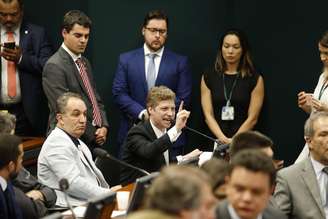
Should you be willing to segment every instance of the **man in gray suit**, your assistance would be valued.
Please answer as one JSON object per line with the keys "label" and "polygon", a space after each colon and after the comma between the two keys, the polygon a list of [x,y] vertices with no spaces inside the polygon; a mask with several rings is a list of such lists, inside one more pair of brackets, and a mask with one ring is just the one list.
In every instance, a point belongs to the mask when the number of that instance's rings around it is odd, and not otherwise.
{"label": "man in gray suit", "polygon": [[289,218],[302,219],[310,219],[308,218],[323,219],[328,218],[328,183],[328,176],[326,171],[328,164],[328,113],[323,111],[319,112],[313,113],[305,123],[304,132],[305,139],[309,147],[310,153],[310,157],[301,162],[292,165],[278,172],[277,183],[274,195],[275,200],[279,208],[289,216]]}
{"label": "man in gray suit", "polygon": [[38,158],[38,178],[40,182],[56,190],[57,198],[56,205],[61,206],[66,206],[64,193],[60,191],[58,183],[63,178],[67,179],[69,186],[67,192],[69,196],[68,199],[71,205],[76,206],[83,204],[89,199],[103,194],[110,191],[109,186],[105,180],[101,172],[96,166],[92,158],[90,150],[80,138],[84,132],[86,127],[86,121],[87,109],[82,99],[78,94],[70,93],[65,93],[58,98],[56,107],[58,111],[56,115],[57,125],[47,138],[43,145]]}
{"label": "man in gray suit", "polygon": [[65,14],[63,22],[62,33],[64,40],[61,46],[55,54],[49,59],[44,68],[43,73],[43,87],[49,102],[50,110],[49,126],[51,131],[56,125],[56,101],[59,96],[66,92],[73,92],[81,95],[88,109],[87,116],[86,130],[81,139],[91,148],[101,145],[106,141],[108,127],[108,123],[104,109],[104,106],[96,90],[95,84],[92,77],[92,70],[89,61],[81,55],[86,48],[88,42],[91,25],[91,21],[82,11],[74,10]]}
{"label": "man in gray suit", "polygon": [[275,180],[275,168],[273,164],[272,159],[260,151],[253,149],[248,149],[238,152],[231,160],[231,164],[230,173],[228,178],[226,191],[227,195],[227,199],[219,203],[216,212],[217,219],[225,218],[224,219],[277,219],[283,219],[287,218],[284,214],[277,209],[268,205]]}

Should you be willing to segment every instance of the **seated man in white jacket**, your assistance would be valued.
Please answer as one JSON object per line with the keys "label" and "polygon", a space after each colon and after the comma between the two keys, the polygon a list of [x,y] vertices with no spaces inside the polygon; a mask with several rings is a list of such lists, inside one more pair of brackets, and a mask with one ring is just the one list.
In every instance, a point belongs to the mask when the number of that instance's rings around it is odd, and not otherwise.
{"label": "seated man in white jacket", "polygon": [[65,177],[69,182],[68,196],[68,201],[73,206],[77,206],[83,204],[89,199],[103,194],[110,191],[108,183],[105,180],[101,172],[96,166],[93,160],[89,148],[79,139],[85,131],[87,118],[87,109],[85,103],[78,94],[70,93],[65,93],[57,99],[57,125],[47,138],[43,145],[38,158],[38,177],[40,182],[56,190],[57,198],[56,206],[67,206],[65,200],[64,193],[60,191],[58,182]]}

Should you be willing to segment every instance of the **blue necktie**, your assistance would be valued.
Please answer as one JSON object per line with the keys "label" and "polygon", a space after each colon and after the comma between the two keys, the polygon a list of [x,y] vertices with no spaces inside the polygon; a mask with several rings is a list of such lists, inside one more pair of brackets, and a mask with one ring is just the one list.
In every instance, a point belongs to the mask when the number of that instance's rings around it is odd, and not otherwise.
{"label": "blue necktie", "polygon": [[148,90],[155,85],[156,77],[156,73],[155,64],[154,60],[157,55],[155,54],[148,54],[149,60],[147,72],[146,77],[148,88]]}

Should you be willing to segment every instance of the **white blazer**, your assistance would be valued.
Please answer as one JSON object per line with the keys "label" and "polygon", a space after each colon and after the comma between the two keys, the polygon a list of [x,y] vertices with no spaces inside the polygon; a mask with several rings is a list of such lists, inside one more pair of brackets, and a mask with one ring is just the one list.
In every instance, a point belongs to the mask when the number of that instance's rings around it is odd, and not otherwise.
{"label": "white blazer", "polygon": [[68,194],[69,194],[68,200],[72,206],[76,206],[84,204],[89,199],[104,194],[104,192],[109,192],[109,185],[105,180],[100,170],[96,167],[89,149],[79,138],[78,140],[80,144],[78,148],[69,136],[62,130],[56,127],[47,138],[43,145],[38,158],[38,178],[40,182],[56,190],[57,198],[56,205],[61,206],[67,206],[65,200],[64,193],[59,190],[59,183],[60,179],[65,178],[68,180],[69,184]]}

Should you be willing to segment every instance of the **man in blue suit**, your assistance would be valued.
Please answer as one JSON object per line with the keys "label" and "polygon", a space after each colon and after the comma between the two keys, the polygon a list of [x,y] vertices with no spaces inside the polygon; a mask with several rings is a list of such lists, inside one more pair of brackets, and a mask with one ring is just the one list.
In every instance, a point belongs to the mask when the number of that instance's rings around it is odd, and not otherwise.
{"label": "man in blue suit", "polygon": [[[189,105],[191,97],[192,83],[191,74],[188,63],[187,57],[179,55],[164,47],[167,38],[168,26],[168,17],[161,11],[156,10],[148,13],[144,20],[142,31],[144,38],[144,43],[143,47],[120,55],[118,66],[113,83],[112,89],[114,100],[122,113],[122,117],[118,135],[118,145],[121,147],[129,129],[139,120],[148,119],[148,114],[146,108],[146,98],[149,89],[154,86],[164,85],[176,93],[176,104],[178,107],[183,100],[187,109]],[[172,149],[171,158],[183,153],[183,147],[186,143],[186,135],[181,135],[175,144]]]}
{"label": "man in blue suit", "polygon": [[16,195],[11,180],[15,178],[22,167],[23,153],[23,146],[19,137],[13,135],[7,134],[0,134],[0,219],[22,219],[23,217],[20,209],[16,201],[15,197]]}
{"label": "man in blue suit", "polygon": [[[0,110],[6,110],[15,115],[17,119],[15,134],[20,135],[29,136],[40,135],[44,135],[46,130],[48,115],[47,101],[42,88],[42,70],[45,63],[52,54],[52,47],[48,41],[44,29],[33,24],[28,23],[23,20],[23,0],[0,0],[0,39],[2,48],[0,53],[1,59],[0,106]],[[11,46],[8,42],[12,42]]]}

